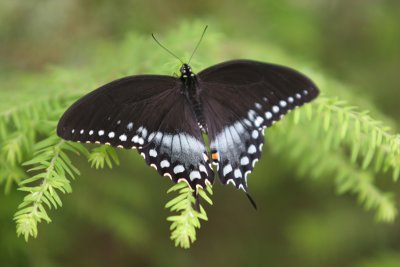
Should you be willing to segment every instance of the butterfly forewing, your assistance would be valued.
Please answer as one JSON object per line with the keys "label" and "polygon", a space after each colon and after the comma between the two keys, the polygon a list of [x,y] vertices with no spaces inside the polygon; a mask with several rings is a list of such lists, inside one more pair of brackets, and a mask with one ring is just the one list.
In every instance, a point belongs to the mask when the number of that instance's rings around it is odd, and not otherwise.
{"label": "butterfly forewing", "polygon": [[282,118],[290,110],[314,99],[318,94],[318,89],[308,78],[296,71],[285,67],[248,60],[237,60],[219,64],[206,69],[198,74],[199,86],[201,90],[201,98],[204,105],[204,114],[208,130],[213,161],[218,167],[218,172],[222,182],[232,184],[247,191],[247,176],[253,169],[261,154],[264,139],[263,130]]}
{"label": "butterfly forewing", "polygon": [[170,177],[175,182],[181,179],[186,180],[194,189],[197,185],[204,186],[207,181],[213,182],[213,173],[209,166],[205,147],[200,130],[197,126],[196,118],[186,99],[181,93],[182,83],[176,78],[165,76],[147,75],[143,76],[133,76],[120,79],[103,86],[80,99],[67,110],[60,120],[57,131],[58,135],[67,140],[91,143],[109,144],[113,146],[127,148],[137,148],[149,165],[156,168],[160,174]]}

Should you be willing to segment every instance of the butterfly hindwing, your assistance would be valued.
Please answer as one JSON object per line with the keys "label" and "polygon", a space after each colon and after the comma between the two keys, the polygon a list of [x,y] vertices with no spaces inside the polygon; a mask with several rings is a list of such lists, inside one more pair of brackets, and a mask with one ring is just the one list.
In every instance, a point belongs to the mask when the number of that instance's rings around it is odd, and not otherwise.
{"label": "butterfly hindwing", "polygon": [[237,188],[241,188],[247,191],[247,176],[253,169],[255,164],[261,156],[263,141],[263,130],[282,118],[287,112],[312,100],[318,95],[318,89],[308,78],[296,71],[285,67],[248,60],[238,60],[221,63],[204,70],[198,74],[199,86],[201,90],[201,97],[204,104],[204,113],[208,130],[213,161],[217,165],[220,178],[223,183],[233,183]]}
{"label": "butterfly hindwing", "polygon": [[70,107],[60,119],[57,130],[58,135],[67,140],[91,143],[107,144],[118,147],[137,149],[149,165],[155,167],[161,175],[169,176],[175,182],[181,179],[185,180],[194,188],[199,185],[204,186],[207,181],[213,182],[213,173],[209,166],[205,146],[194,115],[186,99],[181,93],[182,82],[175,78],[166,76],[146,75],[144,76],[133,76],[120,79],[105,85],[83,97]]}
{"label": "butterfly hindwing", "polygon": [[152,141],[147,145],[139,148],[140,153],[145,156],[146,162],[151,166],[156,167],[160,174],[169,177],[177,183],[181,178],[189,183],[192,188],[196,188],[198,186],[205,187],[207,182],[212,183],[214,180],[214,174],[211,168],[207,153],[206,147],[202,138],[200,129],[197,125],[193,112],[186,99],[180,95],[176,97],[176,102],[170,108],[164,116],[163,121],[160,126],[160,129],[169,129],[165,131],[155,131],[147,138]]}

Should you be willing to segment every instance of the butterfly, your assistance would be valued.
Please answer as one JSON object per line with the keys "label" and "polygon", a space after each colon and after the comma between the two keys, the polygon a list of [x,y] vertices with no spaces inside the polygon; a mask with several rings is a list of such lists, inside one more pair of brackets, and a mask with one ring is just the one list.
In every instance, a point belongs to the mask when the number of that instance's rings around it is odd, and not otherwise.
{"label": "butterfly", "polygon": [[[80,142],[104,144],[127,149],[137,149],[148,165],[155,168],[160,175],[169,177],[173,182],[185,181],[197,193],[198,189],[214,183],[215,174],[212,165],[216,165],[216,172],[222,184],[230,184],[245,191],[254,205],[249,195],[247,178],[260,158],[264,141],[264,130],[283,118],[289,111],[315,99],[319,93],[317,86],[306,76],[288,67],[250,60],[231,60],[207,68],[197,73],[193,71],[189,64],[183,63],[178,77],[159,75],[137,75],[125,77],[106,84],[84,96],[67,109],[59,121],[56,133],[63,139]],[[207,135],[209,144],[205,143],[203,135]]]}

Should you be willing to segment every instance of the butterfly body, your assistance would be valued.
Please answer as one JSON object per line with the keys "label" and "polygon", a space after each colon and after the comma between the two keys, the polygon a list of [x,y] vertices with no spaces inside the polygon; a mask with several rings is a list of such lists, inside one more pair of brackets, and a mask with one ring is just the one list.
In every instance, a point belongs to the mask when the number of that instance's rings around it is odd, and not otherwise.
{"label": "butterfly body", "polygon": [[[213,66],[195,74],[188,64],[183,64],[180,70],[181,74],[179,78],[159,75],[143,75],[126,77],[112,82],[103,86],[80,99],[67,110],[60,120],[57,131],[58,135],[67,140],[104,144],[131,149],[135,147],[145,159],[147,164],[157,169],[160,174],[168,177],[175,182],[184,180],[194,189],[214,182],[214,172],[210,163],[217,165],[218,176],[223,184],[231,184],[248,192],[247,179],[260,157],[264,140],[264,129],[281,119],[287,112],[312,100],[318,95],[318,90],[311,80],[295,70],[281,66],[249,60],[232,60]],[[204,143],[202,133],[208,134],[209,144]],[[212,153],[206,150],[208,144]]]}
{"label": "butterfly body", "polygon": [[198,126],[199,126],[202,133],[207,133],[207,128],[205,124],[205,120],[203,111],[202,104],[200,97],[200,92],[201,88],[199,86],[198,80],[196,75],[192,71],[191,67],[187,64],[183,64],[180,69],[181,74],[180,79],[182,82],[182,92],[186,97],[192,108],[196,118]]}

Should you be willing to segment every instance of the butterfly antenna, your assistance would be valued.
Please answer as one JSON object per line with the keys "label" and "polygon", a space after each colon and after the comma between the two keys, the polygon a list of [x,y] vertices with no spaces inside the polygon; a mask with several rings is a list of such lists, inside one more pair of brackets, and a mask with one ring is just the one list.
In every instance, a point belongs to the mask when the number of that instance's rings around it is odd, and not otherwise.
{"label": "butterfly antenna", "polygon": [[189,60],[188,63],[189,64],[193,56],[197,50],[205,34],[208,27],[208,25],[206,25],[200,38]]}
{"label": "butterfly antenna", "polygon": [[156,43],[166,51],[177,59],[183,64],[185,63],[177,56],[164,46],[157,40],[153,32],[152,35],[152,36]]}

